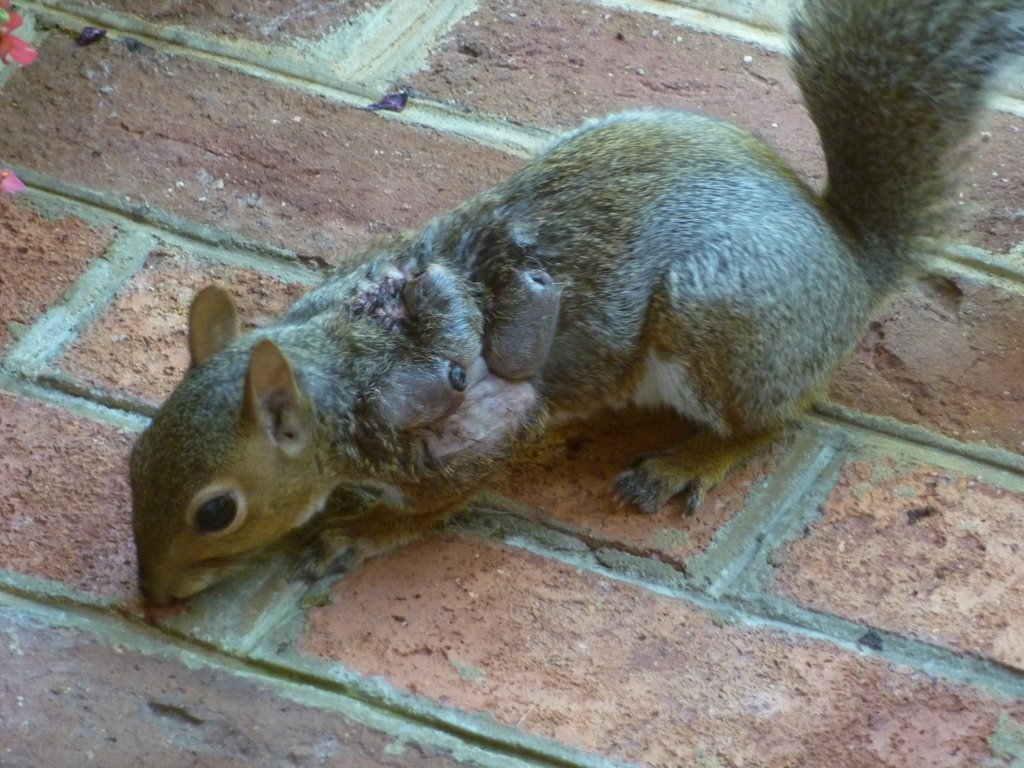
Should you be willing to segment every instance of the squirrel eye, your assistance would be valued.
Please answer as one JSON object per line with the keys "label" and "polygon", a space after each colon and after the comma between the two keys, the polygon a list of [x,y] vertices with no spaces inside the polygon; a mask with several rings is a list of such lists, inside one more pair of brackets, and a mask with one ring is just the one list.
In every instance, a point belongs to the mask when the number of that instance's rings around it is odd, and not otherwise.
{"label": "squirrel eye", "polygon": [[199,533],[212,533],[224,530],[234,522],[237,512],[237,504],[232,494],[224,494],[213,498],[204,503],[197,511],[194,518],[194,526]]}
{"label": "squirrel eye", "polygon": [[467,382],[465,370],[459,364],[452,364],[449,370],[448,378],[451,385],[456,392],[464,392],[467,386]]}

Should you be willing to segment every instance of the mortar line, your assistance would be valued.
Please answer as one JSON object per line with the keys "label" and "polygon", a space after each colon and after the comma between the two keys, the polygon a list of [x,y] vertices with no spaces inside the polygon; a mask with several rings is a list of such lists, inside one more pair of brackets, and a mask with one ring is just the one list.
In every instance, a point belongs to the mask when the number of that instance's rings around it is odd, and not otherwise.
{"label": "mortar line", "polygon": [[1013,93],[998,89],[989,95],[987,101],[987,105],[993,109],[1015,115],[1020,117],[1024,117],[1024,100],[1019,93]]}
{"label": "mortar line", "polygon": [[476,9],[476,0],[391,0],[378,8],[367,11],[350,20],[352,25],[360,28],[354,36],[348,30],[306,45],[314,49],[329,49],[335,74],[343,81],[359,78],[361,82],[372,82],[386,85],[410,74],[425,66],[431,45],[438,42],[439,37]]}
{"label": "mortar line", "polygon": [[148,204],[133,205],[124,201],[120,197],[86,187],[69,183],[61,179],[21,166],[12,165],[13,169],[33,191],[86,207],[97,213],[162,237],[176,234],[180,237],[213,247],[230,248],[271,257],[281,262],[295,262],[299,258],[289,251],[259,242],[244,239],[238,234],[195,223]]}
{"label": "mortar line", "polygon": [[552,533],[583,544],[591,550],[611,549],[633,556],[652,559],[676,571],[683,578],[686,574],[686,565],[682,560],[660,552],[651,553],[648,548],[632,545],[601,535],[580,530],[571,524],[552,518],[546,519],[534,509],[513,499],[484,489],[480,496],[460,510],[453,519],[446,524],[446,528],[459,532],[461,522],[467,518],[472,519],[475,511],[485,514],[499,514],[520,519],[530,525],[539,526]]}
{"label": "mortar line", "polygon": [[983,444],[964,443],[938,434],[917,425],[909,424],[887,417],[855,410],[831,401],[819,401],[813,406],[812,411],[806,418],[841,427],[856,434],[878,435],[970,462],[987,471],[994,470],[1024,477],[1024,455],[1015,454],[1006,449],[996,448]]}
{"label": "mortar line", "polygon": [[35,378],[35,382],[43,388],[78,400],[87,401],[112,410],[136,415],[148,419],[155,415],[158,406],[130,394],[123,394],[81,382],[63,371],[44,371]]}
{"label": "mortar line", "polygon": [[[132,37],[151,48],[178,54],[191,53],[198,59],[220,63],[233,62],[239,65],[256,65],[252,68],[318,83],[316,78],[303,73],[302,63],[282,53],[283,47],[245,38],[230,38],[203,32],[194,32],[184,25],[158,24],[133,15],[71,0],[21,0],[21,7],[32,9],[42,17],[69,30],[74,30],[86,25],[104,28],[108,31],[107,40],[115,40],[122,36]],[[373,100],[373,90],[353,84],[348,95],[364,100]]]}
{"label": "mortar line", "polygon": [[[382,83],[371,83],[354,79],[353,73],[361,70],[357,63],[341,67],[343,74],[340,78],[320,77],[309,66],[310,53],[328,71],[332,63],[343,57],[355,63],[362,57],[387,64],[387,50],[394,40],[409,36],[402,33],[411,27],[410,20],[424,16],[421,0],[390,0],[379,7],[347,19],[349,30],[341,35],[345,40],[344,51],[332,50],[317,56],[315,49],[325,41],[296,38],[296,45],[285,45],[249,37],[220,35],[203,30],[197,31],[182,23],[157,23],[136,15],[71,0],[23,0],[22,6],[72,30],[84,24],[105,28],[110,33],[124,33],[155,49],[190,53],[203,60],[251,66],[260,71],[282,75],[304,82],[337,87],[352,97],[354,106],[375,101]],[[375,17],[400,18],[399,24],[377,25],[376,35],[366,35],[367,41],[361,41],[363,27],[374,26]],[[399,49],[392,58],[409,55],[408,49]],[[449,0],[426,0],[444,6],[452,5]],[[415,11],[402,10],[404,5],[411,5]],[[471,4],[471,0],[455,0],[462,4]]]}
{"label": "mortar line", "polygon": [[[743,600],[743,604],[775,620],[819,629],[829,635],[840,634],[848,638],[843,644],[853,650],[889,661],[945,681],[952,681],[995,693],[1006,699],[1019,699],[1024,696],[1024,673],[1007,663],[911,637],[900,632],[810,609],[770,593],[762,592],[757,600]],[[877,635],[884,650],[865,649],[864,636],[870,631]]]}
{"label": "mortar line", "polygon": [[81,330],[95,319],[143,264],[156,241],[151,235],[135,230],[117,233],[112,243],[100,256],[92,260],[58,302],[51,306],[35,319],[25,333],[7,349],[2,359],[2,366],[27,378],[35,378],[47,364],[56,359],[65,349],[76,341]]}
{"label": "mortar line", "polygon": [[1024,268],[1006,259],[996,256],[985,250],[971,246],[950,243],[941,245],[936,250],[936,255],[931,258],[929,264],[929,272],[936,272],[940,275],[951,273],[966,276],[978,281],[991,283],[995,279],[1006,281],[1017,291],[1024,291]]}
{"label": "mortar line", "polygon": [[129,431],[140,432],[149,422],[149,418],[138,413],[57,389],[48,387],[12,374],[0,368],[0,391],[37,401],[46,405],[63,409],[74,415],[81,416],[102,424]]}
{"label": "mortar line", "polygon": [[[729,592],[734,584],[743,581],[745,576],[763,554],[776,548],[778,540],[790,526],[797,505],[807,502],[811,489],[821,485],[821,479],[833,470],[841,450],[832,445],[825,444],[820,446],[810,462],[806,463],[797,473],[787,473],[781,468],[772,474],[785,492],[780,500],[767,490],[751,501],[739,516],[765,517],[765,526],[741,551],[727,561],[706,589],[709,595],[720,597]],[[697,557],[700,566],[714,563],[718,552],[724,550],[742,529],[742,522],[733,517],[716,536],[706,551]]]}
{"label": "mortar line", "polygon": [[178,659],[191,668],[200,665],[266,685],[296,702],[340,712],[363,725],[421,744],[448,750],[458,759],[489,768],[545,766],[551,768],[624,768],[625,764],[585,752],[559,742],[502,725],[484,717],[444,707],[433,702],[406,694],[383,682],[372,680],[344,669],[344,675],[329,676],[321,669],[310,671],[281,664],[264,657],[241,656],[200,641],[178,639],[112,607],[51,596],[49,603],[39,603],[32,592],[0,578],[0,605],[34,615],[41,623],[78,629],[114,645],[147,655],[159,654]]}
{"label": "mortar line", "polygon": [[[901,665],[912,671],[923,672],[946,682],[964,684],[1009,698],[1024,696],[1024,675],[1002,663],[961,653],[921,640],[909,638],[833,615],[817,613],[763,594],[754,600],[731,592],[718,598],[690,588],[682,588],[672,583],[632,575],[621,568],[604,566],[589,548],[575,551],[552,549],[542,543],[543,538],[521,530],[515,535],[469,533],[476,538],[503,544],[670,599],[689,604],[700,610],[723,618],[744,628],[768,630],[824,643],[861,656],[866,656]],[[888,650],[876,651],[858,642],[870,628],[891,639]],[[643,568],[644,574],[650,574],[650,568]],[[786,610],[779,609],[779,605],[786,605]]]}
{"label": "mortar line", "polygon": [[702,10],[663,0],[593,0],[595,5],[624,11],[644,13],[666,19],[683,27],[697,31],[731,38],[741,42],[750,43],[775,53],[786,53],[789,47],[787,35],[777,29],[754,24],[711,11]]}

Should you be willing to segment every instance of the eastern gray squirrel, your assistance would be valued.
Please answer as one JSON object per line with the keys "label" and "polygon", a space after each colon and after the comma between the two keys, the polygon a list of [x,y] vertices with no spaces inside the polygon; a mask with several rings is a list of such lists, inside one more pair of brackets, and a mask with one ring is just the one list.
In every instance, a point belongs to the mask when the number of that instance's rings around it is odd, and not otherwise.
{"label": "eastern gray squirrel", "polygon": [[640,458],[613,483],[622,503],[651,514],[676,495],[696,510],[706,491],[807,407],[860,334],[873,309],[900,283],[921,237],[939,233],[958,145],[969,135],[989,81],[1009,56],[1024,51],[1024,0],[807,0],[791,22],[793,71],[824,147],[829,181],[818,196],[759,139],[725,121],[682,111],[640,111],[606,117],[566,134],[510,178],[412,233],[375,243],[269,327],[241,337],[230,296],[214,287],[197,296],[190,315],[191,368],[137,442],[130,463],[141,592],[152,605],[187,598],[285,540],[299,547],[303,571],[314,576],[364,559],[409,539],[456,511],[519,444],[541,430],[547,418],[586,414],[625,404],[673,408],[703,429],[670,451]]}

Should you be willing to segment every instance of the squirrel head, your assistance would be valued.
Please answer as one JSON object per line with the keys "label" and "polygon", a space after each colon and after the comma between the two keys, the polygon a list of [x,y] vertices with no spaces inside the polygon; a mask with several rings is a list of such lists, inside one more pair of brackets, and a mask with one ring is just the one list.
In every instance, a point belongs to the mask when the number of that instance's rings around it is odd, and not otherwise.
{"label": "squirrel head", "polygon": [[[451,450],[452,440],[436,440],[433,428],[462,405],[469,372],[481,366],[480,320],[475,308],[463,315],[414,314],[406,324],[369,317],[348,318],[330,307],[298,323],[288,322],[241,337],[235,304],[225,289],[211,285],[198,293],[190,309],[188,337],[191,360],[189,370],[134,445],[130,462],[134,530],[141,592],[150,605],[181,601],[220,581],[314,518],[338,485],[373,486],[394,504],[405,498],[402,489],[435,472],[446,482],[447,474],[436,469],[440,454]],[[409,281],[412,301],[434,301],[435,292],[446,286],[444,274],[430,269],[427,278]]]}
{"label": "squirrel head", "polygon": [[298,384],[292,366],[276,344],[268,338],[241,340],[235,305],[224,289],[212,285],[197,294],[189,318],[190,370],[133,447],[130,464],[134,527],[141,591],[150,604],[164,604],[189,597],[230,574],[238,565],[310,518],[322,506],[331,487],[318,471],[313,406]]}

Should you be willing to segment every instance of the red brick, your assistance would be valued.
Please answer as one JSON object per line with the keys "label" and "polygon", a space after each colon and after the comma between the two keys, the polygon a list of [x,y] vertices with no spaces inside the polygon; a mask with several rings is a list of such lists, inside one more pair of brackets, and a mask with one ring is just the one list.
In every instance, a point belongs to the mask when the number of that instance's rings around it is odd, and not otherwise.
{"label": "red brick", "polygon": [[206,63],[115,43],[68,50],[66,36],[57,36],[42,43],[38,61],[4,86],[4,98],[11,106],[4,118],[6,159],[91,189],[118,195],[132,207],[152,206],[195,221],[308,255],[339,262],[347,249],[379,232],[414,227],[507,174],[522,161],[457,138],[387,120],[371,112],[353,109]]}
{"label": "red brick", "polygon": [[112,231],[92,229],[85,222],[71,217],[49,220],[12,200],[0,196],[0,313],[0,350],[7,346],[21,329],[31,324],[36,317],[60,298],[93,259],[101,256],[111,243]]}
{"label": "red brick", "polygon": [[774,591],[807,607],[988,658],[1024,671],[1024,496],[941,468],[923,466],[901,467],[890,462],[849,462],[823,507],[821,519],[810,528],[808,534],[774,555]]}
{"label": "red brick", "polygon": [[988,443],[1017,453],[1024,452],[1024,345],[1020,330],[1024,325],[1024,295],[962,277],[936,278],[910,286],[873,322],[852,359],[845,365],[830,391],[831,397],[845,405],[917,424],[959,440]]}
{"label": "red brick", "polygon": [[202,31],[232,37],[245,37],[271,43],[291,42],[291,38],[307,38],[318,39],[336,27],[349,23],[357,14],[383,4],[383,0],[327,0],[323,2],[298,4],[291,0],[265,0],[259,3],[240,3],[235,0],[208,0],[200,4],[169,3],[164,0],[103,0],[94,4],[116,11],[126,12],[163,25],[182,25],[193,31]]}
{"label": "red brick", "polygon": [[0,539],[0,562],[6,568],[25,574],[56,580],[63,584],[103,595],[123,598],[133,594],[135,586],[135,558],[131,535],[127,461],[133,435],[69,414],[63,410],[0,392]]}
{"label": "red brick", "polygon": [[144,268],[131,279],[103,314],[64,355],[59,364],[76,380],[122,395],[130,395],[154,404],[161,402],[181,379],[188,367],[187,330],[188,310],[194,294],[206,284],[216,282],[225,285],[236,299],[244,328],[266,325],[282,313],[308,286],[283,282],[257,270],[228,267],[203,261],[179,252],[161,249],[151,253]]}
{"label": "red brick", "polygon": [[463,19],[443,40],[426,71],[410,80],[414,87],[428,96],[452,101],[514,121],[564,128],[610,112],[656,106],[694,109],[735,121],[765,137],[803,172],[820,180],[823,166],[815,130],[806,115],[784,59],[750,44],[693,32],[655,15],[628,12],[573,0],[484,0],[479,11]]}
{"label": "red brick", "polygon": [[539,444],[526,451],[492,486],[494,490],[536,509],[543,516],[588,537],[619,543],[634,551],[653,553],[680,564],[693,555],[705,550],[719,530],[743,507],[752,488],[773,470],[782,446],[752,460],[710,493],[696,515],[686,516],[680,503],[672,502],[653,517],[619,507],[610,489],[615,479],[638,456],[669,448],[693,432],[693,428],[670,414],[629,410],[598,416],[582,424],[566,425],[555,430]]}
{"label": "red brick", "polygon": [[42,626],[23,614],[0,609],[5,641],[0,646],[0,763],[7,768],[78,765],[151,767],[194,766],[213,768],[341,765],[353,768],[445,768],[460,764],[442,751],[360,725],[340,712],[321,710],[294,702],[266,684],[158,654],[146,654],[102,644],[88,634],[72,629]]}
{"label": "red brick", "polygon": [[977,766],[990,756],[989,741],[1003,711],[1011,709],[1014,724],[1024,715],[1022,707],[824,644],[772,631],[732,625],[687,604],[536,556],[450,536],[434,537],[367,564],[335,586],[332,605],[311,611],[302,650],[367,674],[378,675],[404,689],[459,708],[489,712],[500,721],[622,760],[659,767],[701,764],[759,766]]}

